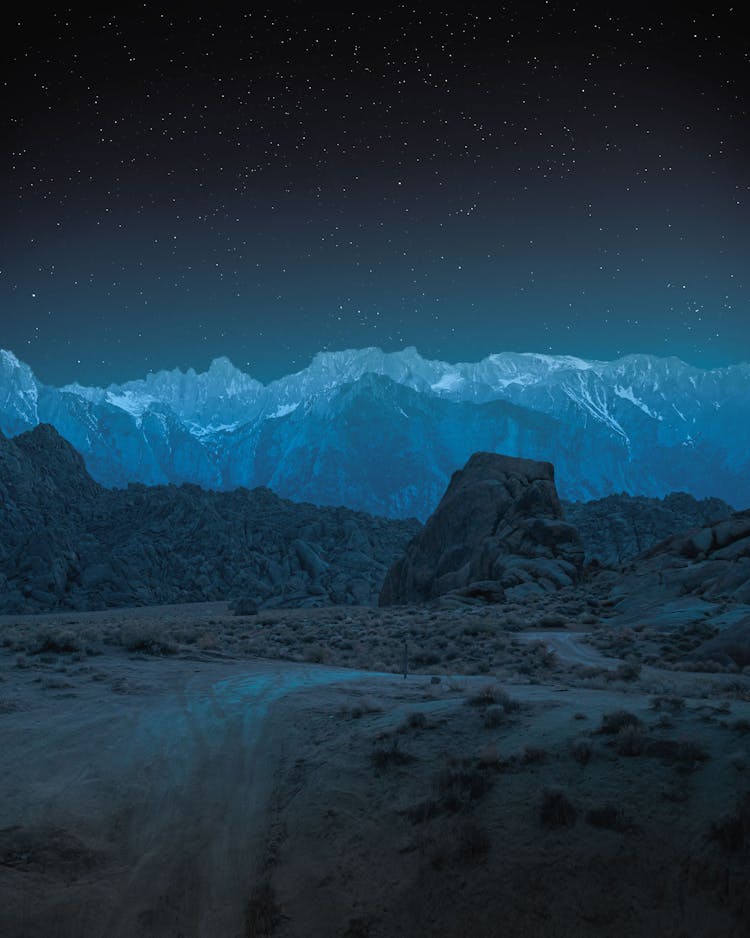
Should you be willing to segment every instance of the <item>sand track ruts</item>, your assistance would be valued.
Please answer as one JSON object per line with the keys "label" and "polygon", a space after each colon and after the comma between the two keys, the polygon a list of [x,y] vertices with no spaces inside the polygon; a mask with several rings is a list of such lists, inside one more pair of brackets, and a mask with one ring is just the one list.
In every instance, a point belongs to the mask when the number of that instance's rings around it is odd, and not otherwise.
{"label": "sand track ruts", "polygon": [[244,908],[254,882],[274,768],[276,738],[266,731],[266,716],[273,701],[299,688],[353,679],[353,672],[256,662],[242,667],[180,661],[108,661],[106,689],[101,682],[55,693],[29,695],[28,706],[0,726],[0,931],[4,938],[76,938],[152,936],[244,936]]}

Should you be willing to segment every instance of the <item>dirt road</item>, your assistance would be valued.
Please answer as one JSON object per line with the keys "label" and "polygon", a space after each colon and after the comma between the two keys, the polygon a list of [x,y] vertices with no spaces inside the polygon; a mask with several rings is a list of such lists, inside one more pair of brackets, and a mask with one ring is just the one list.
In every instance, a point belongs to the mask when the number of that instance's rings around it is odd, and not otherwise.
{"label": "dirt road", "polygon": [[0,716],[0,933],[6,938],[94,938],[98,936],[245,936],[244,910],[253,882],[277,742],[266,733],[265,717],[271,703],[296,689],[353,679],[353,672],[266,663],[237,665],[124,659],[108,662],[95,672],[99,680],[49,680],[42,689],[32,678],[18,683],[13,712]]}
{"label": "dirt road", "polygon": [[574,632],[537,630],[517,633],[516,638],[522,642],[543,641],[549,650],[554,652],[562,662],[569,664],[577,664],[592,667],[614,667],[619,663],[617,659],[606,657],[585,642],[589,633]]}

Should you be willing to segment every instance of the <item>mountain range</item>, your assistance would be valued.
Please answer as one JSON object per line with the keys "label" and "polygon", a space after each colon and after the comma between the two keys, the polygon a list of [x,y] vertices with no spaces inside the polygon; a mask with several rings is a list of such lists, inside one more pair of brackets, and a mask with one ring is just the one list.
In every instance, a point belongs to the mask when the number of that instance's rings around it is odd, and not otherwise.
{"label": "mountain range", "polygon": [[426,518],[436,505],[452,473],[475,451],[489,451],[554,462],[558,491],[566,500],[588,500],[619,492],[658,497],[679,489],[700,498],[715,495],[740,508],[750,504],[750,364],[703,370],[673,358],[634,354],[610,362],[528,353],[495,353],[479,362],[454,364],[424,359],[413,347],[390,353],[370,348],[319,353],[306,369],[264,385],[220,357],[204,372],[171,370],[103,388],[72,384],[61,387],[46,386],[11,351],[0,351],[0,430],[11,437],[42,423],[52,424],[82,455],[92,477],[105,486],[191,482],[209,489],[266,486],[285,498],[325,505],[342,505],[384,516]]}

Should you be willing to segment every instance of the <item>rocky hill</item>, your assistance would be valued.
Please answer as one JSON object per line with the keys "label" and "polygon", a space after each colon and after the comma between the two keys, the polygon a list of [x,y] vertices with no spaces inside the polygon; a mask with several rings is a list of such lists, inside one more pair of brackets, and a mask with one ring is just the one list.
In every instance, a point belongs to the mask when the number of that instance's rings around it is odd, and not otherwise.
{"label": "rocky hill", "polygon": [[393,521],[342,508],[326,508],[288,502],[264,488],[226,492],[206,491],[194,485],[148,487],[136,483],[124,489],[106,489],[91,480],[77,452],[49,426],[42,425],[11,440],[0,437],[0,612],[40,611],[58,608],[93,609],[114,606],[217,600],[237,597],[263,606],[375,602],[386,571],[420,527],[416,521]]}
{"label": "rocky hill", "polygon": [[667,538],[680,532],[727,518],[733,511],[730,505],[718,498],[697,499],[683,492],[675,492],[661,499],[621,494],[587,502],[563,502],[565,518],[578,529],[585,546],[587,563],[595,560],[606,566],[620,566]]}

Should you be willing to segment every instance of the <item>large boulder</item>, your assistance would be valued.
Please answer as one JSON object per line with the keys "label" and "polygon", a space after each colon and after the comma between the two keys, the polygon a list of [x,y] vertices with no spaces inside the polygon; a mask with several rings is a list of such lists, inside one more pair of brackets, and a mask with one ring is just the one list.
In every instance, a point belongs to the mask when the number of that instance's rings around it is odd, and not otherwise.
{"label": "large boulder", "polygon": [[577,581],[583,563],[584,549],[577,530],[565,521],[555,486],[552,464],[488,453],[475,453],[463,469],[454,473],[444,496],[420,533],[410,542],[403,557],[390,568],[379,597],[381,606],[426,601],[450,593],[460,597],[473,597],[497,601],[505,597],[517,599],[532,593],[550,592]]}

